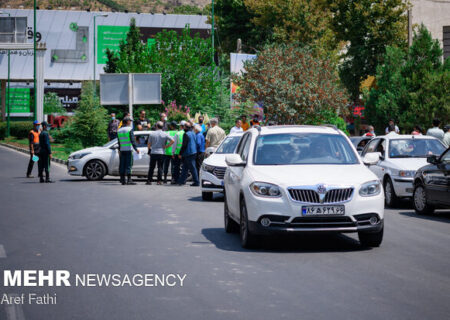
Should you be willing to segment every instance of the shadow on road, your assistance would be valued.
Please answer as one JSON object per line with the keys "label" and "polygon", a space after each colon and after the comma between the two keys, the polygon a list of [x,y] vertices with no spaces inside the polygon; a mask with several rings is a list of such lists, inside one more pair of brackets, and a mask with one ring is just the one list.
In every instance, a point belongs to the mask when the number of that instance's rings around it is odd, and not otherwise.
{"label": "shadow on road", "polygon": [[345,252],[370,250],[370,248],[362,247],[357,240],[342,234],[312,234],[294,235],[262,237],[259,248],[251,250],[243,249],[240,244],[239,236],[236,234],[226,234],[223,228],[208,228],[202,230],[202,234],[219,249],[228,251],[243,252],[255,251],[278,252],[290,252],[294,253],[311,252]]}
{"label": "shadow on road", "polygon": [[436,211],[434,214],[430,215],[421,215],[414,213],[416,212],[411,212],[407,211],[409,212],[399,212],[399,214],[414,218],[422,219],[426,220],[435,221],[439,222],[450,223],[450,211]]}
{"label": "shadow on road", "polygon": [[214,193],[213,199],[209,201],[203,200],[201,196],[196,197],[192,197],[188,199],[188,201],[199,202],[223,202],[224,200],[223,194]]}

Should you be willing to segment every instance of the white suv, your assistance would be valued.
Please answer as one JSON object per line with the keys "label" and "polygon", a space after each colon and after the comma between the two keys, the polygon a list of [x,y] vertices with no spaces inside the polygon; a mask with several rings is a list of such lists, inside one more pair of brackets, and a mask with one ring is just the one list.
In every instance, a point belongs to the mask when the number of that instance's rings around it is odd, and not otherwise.
{"label": "white suv", "polygon": [[[244,134],[240,141],[235,154],[227,155],[226,160],[228,167],[224,179],[225,198],[224,205],[225,232],[239,231],[242,247],[251,247],[255,245],[259,235],[276,233],[309,232],[358,232],[360,242],[365,246],[377,247],[381,244],[383,235],[384,199],[381,185],[377,178],[362,162],[351,142],[342,132],[333,127],[319,126],[273,126],[251,129]],[[376,163],[368,157],[367,162]]]}

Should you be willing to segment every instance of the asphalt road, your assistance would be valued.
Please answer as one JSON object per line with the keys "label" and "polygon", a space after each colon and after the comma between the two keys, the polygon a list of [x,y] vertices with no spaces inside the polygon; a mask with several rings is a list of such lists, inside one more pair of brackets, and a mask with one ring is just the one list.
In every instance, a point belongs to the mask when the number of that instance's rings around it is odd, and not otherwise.
{"label": "asphalt road", "polygon": [[262,249],[251,251],[241,249],[237,235],[226,234],[223,230],[223,203],[218,196],[211,202],[201,202],[199,188],[147,185],[121,186],[114,177],[94,183],[67,175],[64,166],[52,164],[51,171],[55,184],[40,184],[37,179],[24,179],[28,156],[0,146],[0,269],[13,270],[17,269],[68,270],[73,274],[98,273],[107,274],[178,273],[187,275],[183,287],[4,287],[0,283],[0,294],[57,293],[57,305],[25,304],[12,311],[12,306],[0,304],[0,319],[15,320],[22,319],[122,319],[314,319],[447,319],[450,312],[450,211],[429,217],[416,216],[408,204],[398,210],[386,210],[384,242],[380,248],[363,250],[355,236],[340,235],[291,237],[266,240]]}

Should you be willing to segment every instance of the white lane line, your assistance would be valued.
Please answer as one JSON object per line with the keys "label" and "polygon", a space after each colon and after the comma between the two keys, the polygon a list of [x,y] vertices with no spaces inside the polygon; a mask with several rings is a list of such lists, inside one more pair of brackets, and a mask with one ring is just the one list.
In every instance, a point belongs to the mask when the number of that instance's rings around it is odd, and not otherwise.
{"label": "white lane line", "polygon": [[3,245],[0,244],[0,258],[5,258],[7,257],[6,252]]}
{"label": "white lane line", "polygon": [[[14,304],[5,304],[6,316],[6,320],[25,320],[24,311],[23,313],[22,305],[13,303]],[[17,294],[8,294],[8,297],[9,301],[13,300],[17,297],[21,296]]]}

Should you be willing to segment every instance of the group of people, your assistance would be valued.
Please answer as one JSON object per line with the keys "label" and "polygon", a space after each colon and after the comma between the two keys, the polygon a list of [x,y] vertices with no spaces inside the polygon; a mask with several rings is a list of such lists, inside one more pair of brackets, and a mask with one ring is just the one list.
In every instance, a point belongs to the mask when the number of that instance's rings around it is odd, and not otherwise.
{"label": "group of people", "polygon": [[[35,162],[38,161],[38,175],[41,183],[50,183],[54,182],[50,178],[50,162],[52,157],[52,153],[50,143],[50,137],[48,133],[49,126],[47,122],[43,121],[41,124],[37,121],[33,121],[33,129],[29,133],[28,137],[29,141],[30,158],[26,174],[27,178],[35,178],[32,174],[33,167]],[[44,177],[44,172],[45,174],[45,180]]]}
{"label": "group of people", "polygon": [[[156,122],[154,126],[150,128],[150,122],[145,116],[145,111],[141,111],[138,120],[132,121],[131,117],[127,116],[117,125],[117,137],[119,146],[120,158],[119,172],[121,185],[132,185],[137,184],[131,180],[134,150],[138,155],[141,151],[137,148],[141,143],[137,141],[133,132],[143,130],[150,130],[147,144],[150,161],[146,185],[152,185],[155,168],[157,168],[157,178],[156,183],[160,185],[168,182],[167,179],[169,168],[171,168],[171,184],[184,185],[190,172],[193,182],[190,186],[199,186],[199,170],[205,155],[206,148],[219,146],[226,136],[225,131],[219,127],[217,118],[211,119],[207,125],[203,124],[204,119],[201,115],[197,124],[192,121],[168,122],[165,113],[160,115],[160,120]],[[114,113],[112,114],[109,128],[113,127],[112,122],[116,121]],[[114,136],[113,131],[108,133],[111,140]]]}
{"label": "group of people", "polygon": [[[450,124],[445,125],[442,130],[440,127],[441,122],[438,118],[434,118],[432,122],[432,127],[427,130],[426,135],[435,137],[441,141],[445,144],[447,148],[450,147]],[[393,118],[389,119],[388,125],[385,129],[385,135],[393,135],[401,133]],[[376,136],[373,125],[369,125],[366,130],[363,136],[367,136],[374,137]],[[419,125],[415,125],[411,134],[414,135],[423,135],[423,130]]]}

